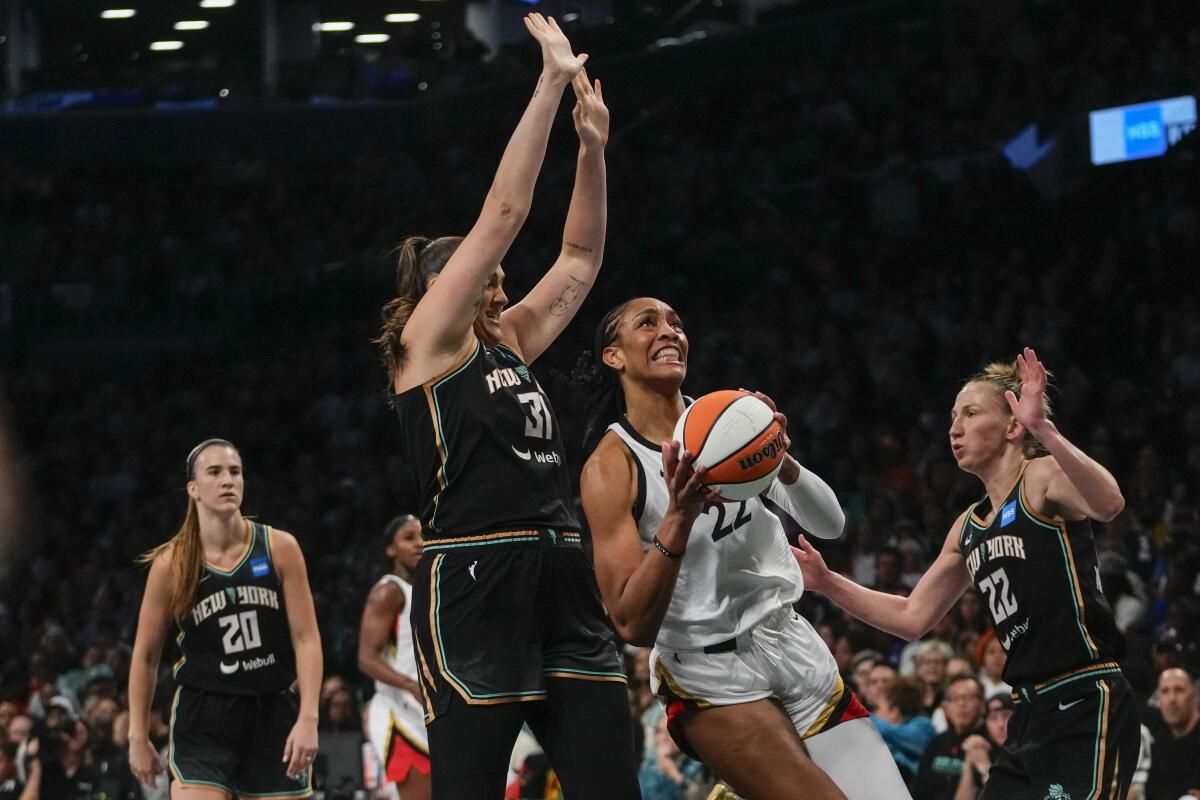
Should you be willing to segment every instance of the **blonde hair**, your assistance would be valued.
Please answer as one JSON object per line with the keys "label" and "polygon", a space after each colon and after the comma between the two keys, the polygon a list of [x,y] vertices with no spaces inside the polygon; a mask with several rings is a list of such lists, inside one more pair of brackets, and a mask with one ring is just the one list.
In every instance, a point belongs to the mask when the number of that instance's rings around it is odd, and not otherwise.
{"label": "blonde hair", "polygon": [[[1020,399],[1022,386],[1019,363],[1015,359],[1010,362],[995,361],[988,364],[966,382],[991,384],[998,391],[999,401],[1005,412],[1011,414],[1011,410],[1005,397],[1005,391],[1011,391]],[[1022,450],[1025,458],[1033,458],[1042,455],[1045,451],[1032,433],[1026,430],[1022,442]],[[1043,393],[1041,403],[1046,415],[1050,416],[1052,412],[1051,404],[1046,393]],[[1047,381],[1052,380],[1053,374],[1047,371]]]}
{"label": "blonde hair", "polygon": [[[173,546],[171,554],[171,590],[168,608],[172,618],[179,620],[189,613],[195,604],[197,592],[204,565],[203,550],[200,534],[199,512],[195,500],[189,495],[187,509],[183,523],[172,538],[140,555],[136,561],[140,564],[151,564],[163,553]],[[209,446],[225,446],[238,451],[234,444],[222,439],[211,439],[203,442],[191,451],[187,460],[187,477],[189,481],[194,479],[195,462],[200,453]]]}

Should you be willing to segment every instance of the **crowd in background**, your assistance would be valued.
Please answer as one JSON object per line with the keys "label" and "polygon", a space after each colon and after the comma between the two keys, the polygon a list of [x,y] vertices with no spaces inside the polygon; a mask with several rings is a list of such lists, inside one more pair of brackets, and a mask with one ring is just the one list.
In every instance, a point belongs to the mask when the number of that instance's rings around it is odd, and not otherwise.
{"label": "crowd in background", "polygon": [[[1200,298],[1193,272],[1200,259],[1200,166],[1190,140],[1161,160],[1095,170],[1069,163],[1049,194],[995,156],[998,144],[1029,120],[1172,94],[1200,83],[1200,26],[1164,25],[1163,9],[1130,8],[1100,20],[1083,48],[1084,10],[1066,3],[957,3],[932,52],[908,41],[847,43],[833,61],[808,53],[749,87],[729,80],[667,95],[661,85],[611,86],[615,133],[609,149],[610,213],[606,266],[580,317],[534,369],[554,402],[577,470],[587,396],[569,374],[605,309],[634,295],[657,295],[680,310],[691,345],[686,393],[747,385],[768,392],[788,416],[795,456],[831,483],[847,513],[843,538],[819,545],[830,566],[882,591],[906,594],[937,552],[958,512],[982,495],[976,479],[957,471],[947,443],[948,410],[961,381],[983,364],[1033,345],[1055,374],[1052,396],[1061,430],[1116,474],[1128,505],[1113,523],[1096,526],[1103,586],[1126,641],[1122,664],[1147,712],[1148,750],[1188,740],[1196,720],[1159,699],[1168,667],[1196,668],[1200,623]],[[330,677],[322,701],[323,734],[357,735],[369,686],[356,671],[357,625],[365,595],[386,564],[376,542],[386,520],[415,506],[403,492],[394,417],[385,403],[383,369],[369,343],[391,288],[389,250],[405,232],[461,233],[485,194],[508,120],[484,120],[419,152],[370,151],[338,161],[230,159],[129,169],[97,163],[48,173],[0,165],[0,222],[15,302],[0,356],[0,436],[21,452],[16,515],[0,529],[0,755],[0,799],[11,774],[89,786],[112,797],[137,797],[123,761],[129,652],[144,576],[133,557],[172,534],[184,516],[184,457],[193,444],[215,434],[238,443],[246,466],[246,512],[296,535],[306,555]],[[1002,656],[979,595],[970,591],[922,643],[906,644],[850,620],[817,595],[801,602],[867,704],[919,800],[956,797],[965,774],[984,774],[1008,713]],[[556,255],[574,152],[555,137],[532,216],[504,265],[516,300]],[[630,652],[631,701],[644,729],[643,789],[650,800],[696,796],[713,778],[674,749],[648,691],[644,652]],[[163,743],[170,681],[163,676],[151,735]],[[535,757],[521,774],[546,791]],[[40,755],[28,758],[31,729]]]}

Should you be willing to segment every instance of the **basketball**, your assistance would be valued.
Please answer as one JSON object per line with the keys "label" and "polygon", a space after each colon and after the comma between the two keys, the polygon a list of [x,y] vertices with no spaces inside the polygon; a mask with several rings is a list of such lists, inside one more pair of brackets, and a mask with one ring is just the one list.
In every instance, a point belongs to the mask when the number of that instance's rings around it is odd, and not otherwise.
{"label": "basketball", "polygon": [[783,428],[768,405],[750,393],[738,390],[721,390],[702,396],[687,408],[676,424],[673,439],[682,443],[683,449],[695,456],[695,465],[708,468],[708,486],[730,500],[746,500],[764,491],[779,471],[785,454]]}

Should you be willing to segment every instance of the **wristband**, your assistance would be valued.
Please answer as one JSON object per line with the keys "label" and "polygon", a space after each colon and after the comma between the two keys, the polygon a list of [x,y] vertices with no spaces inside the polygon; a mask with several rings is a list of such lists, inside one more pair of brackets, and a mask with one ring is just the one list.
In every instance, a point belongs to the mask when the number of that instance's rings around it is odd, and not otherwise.
{"label": "wristband", "polygon": [[656,547],[658,551],[668,558],[674,560],[682,559],[683,553],[675,553],[666,548],[659,539],[657,535],[655,535],[652,540],[653,545]]}

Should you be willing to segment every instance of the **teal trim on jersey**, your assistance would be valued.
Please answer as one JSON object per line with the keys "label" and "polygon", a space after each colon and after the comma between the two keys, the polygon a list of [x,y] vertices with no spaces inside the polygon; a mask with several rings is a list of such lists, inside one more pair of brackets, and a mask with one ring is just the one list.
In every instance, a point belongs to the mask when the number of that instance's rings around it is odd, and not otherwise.
{"label": "teal trim on jersey", "polygon": [[175,754],[174,733],[178,707],[182,686],[177,686],[171,709],[169,728],[169,736],[168,759],[170,767],[178,781],[182,784],[201,786],[208,786],[217,788],[235,797],[236,792],[233,788],[214,782],[198,780],[189,780],[183,775],[174,759]]}
{"label": "teal trim on jersey", "polygon": [[536,536],[525,536],[491,540],[478,542],[469,542],[446,544],[437,544],[435,539],[431,544],[427,544],[423,546],[423,551],[437,552],[443,550],[457,549],[462,548],[485,547],[493,546],[499,544],[503,544],[519,542],[538,542],[540,537]]}
{"label": "teal trim on jersey", "polygon": [[1038,519],[1029,511],[1024,502],[1021,481],[1018,481],[1017,498],[1022,511],[1030,521],[1046,529],[1054,532],[1058,540],[1063,557],[1065,570],[1071,585],[1071,602],[1075,609],[1075,614],[1079,631],[1085,647],[1092,657],[1096,658],[1099,654],[1097,649],[1092,646],[1091,639],[1085,630],[1083,619],[1083,610],[1076,601],[1076,597],[1082,597],[1082,592],[1077,584],[1067,547],[1062,531],[1059,527],[1046,523]]}
{"label": "teal trim on jersey", "polygon": [[241,560],[231,570],[227,571],[218,568],[206,561],[204,563],[205,568],[223,577],[231,577],[243,566],[249,558],[254,548],[258,533],[256,523],[250,522],[252,534],[251,539]]}
{"label": "teal trim on jersey", "polygon": [[441,468],[445,481],[443,488],[434,496],[434,509],[431,515],[429,527],[435,527],[437,514],[440,506],[440,499],[442,494],[450,485],[449,463],[450,459],[450,445],[445,427],[442,422],[442,416],[437,391],[443,384],[457,376],[478,358],[483,348],[482,343],[477,340],[476,350],[464,364],[453,372],[433,384],[430,390],[434,403],[437,427],[440,432],[445,455]]}
{"label": "teal trim on jersey", "polygon": [[1102,777],[1103,767],[1100,757],[1100,747],[1103,740],[1103,735],[1107,702],[1106,689],[1102,683],[1097,682],[1097,687],[1101,695],[1097,719],[1096,741],[1094,746],[1093,763],[1093,784],[1086,796],[1086,800],[1091,800],[1096,796],[1097,786]]}
{"label": "teal trim on jersey", "polygon": [[270,542],[270,533],[269,526],[253,523],[251,524],[262,528],[262,532],[264,544],[269,564],[274,568],[273,555]]}
{"label": "teal trim on jersey", "polygon": [[1118,674],[1122,671],[1118,668],[1106,667],[1081,673],[1052,683],[1035,690],[1035,694],[1041,695],[1054,690],[1064,685],[1080,680],[1092,679],[1111,674]]}
{"label": "teal trim on jersey", "polygon": [[445,674],[460,690],[474,699],[518,698],[545,695],[544,689],[521,692],[505,692],[481,694],[476,694],[457,676],[451,672],[449,664],[444,648],[440,620],[440,569],[444,556],[438,556],[435,561],[433,586],[435,594],[435,612],[436,642],[440,656],[440,665]]}
{"label": "teal trim on jersey", "polygon": [[563,668],[544,667],[543,672],[565,673],[594,676],[603,677],[619,677],[627,681],[628,679],[624,672],[593,671],[577,669]]}

